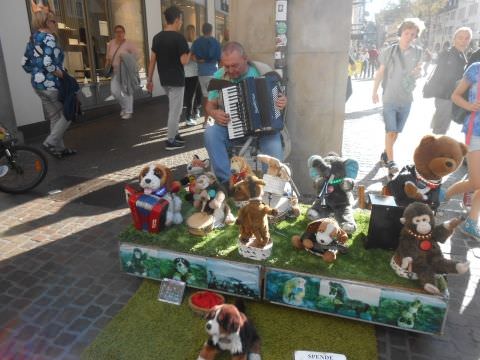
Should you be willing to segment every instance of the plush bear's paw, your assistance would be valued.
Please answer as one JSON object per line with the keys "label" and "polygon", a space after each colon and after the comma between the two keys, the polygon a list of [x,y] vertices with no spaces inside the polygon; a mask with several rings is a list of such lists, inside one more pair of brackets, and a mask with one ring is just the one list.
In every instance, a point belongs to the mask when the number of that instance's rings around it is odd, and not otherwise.
{"label": "plush bear's paw", "polygon": [[304,247],[308,249],[312,249],[314,246],[314,244],[312,240],[308,239],[304,239],[303,242],[302,241]]}
{"label": "plush bear's paw", "polygon": [[342,223],[341,227],[347,234],[351,234],[355,232],[356,228],[356,225],[353,223],[347,222],[343,222],[345,223]]}
{"label": "plush bear's paw", "polygon": [[324,261],[328,263],[330,263],[334,262],[336,258],[336,254],[335,253],[330,251],[326,251],[322,256]]}
{"label": "plush bear's paw", "polygon": [[469,261],[462,263],[457,263],[456,265],[456,269],[458,274],[462,274],[466,273],[469,269]]}
{"label": "plush bear's paw", "polygon": [[312,221],[318,219],[320,217],[318,212],[315,210],[311,208],[307,211],[306,215],[308,219]]}
{"label": "plush bear's paw", "polygon": [[304,244],[303,246],[301,238],[299,235],[294,235],[291,240],[294,247],[298,249],[302,249],[304,248]]}
{"label": "plush bear's paw", "polygon": [[447,230],[452,231],[460,224],[465,220],[461,219],[463,218],[458,217],[454,218],[444,222],[443,225]]}
{"label": "plush bear's paw", "polygon": [[402,259],[401,268],[404,269],[408,269],[411,264],[413,260],[411,257],[405,257]]}
{"label": "plush bear's paw", "polygon": [[424,286],[424,290],[430,293],[435,294],[440,294],[440,290],[434,285],[429,283],[426,283]]}

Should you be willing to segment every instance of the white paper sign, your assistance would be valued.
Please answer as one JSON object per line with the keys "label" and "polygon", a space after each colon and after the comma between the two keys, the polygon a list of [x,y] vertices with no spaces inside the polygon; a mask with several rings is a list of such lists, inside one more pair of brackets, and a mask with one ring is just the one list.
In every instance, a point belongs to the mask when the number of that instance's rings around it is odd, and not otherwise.
{"label": "white paper sign", "polygon": [[294,360],[347,360],[346,356],[342,354],[330,353],[323,352],[301,351],[295,351],[294,356]]}
{"label": "white paper sign", "polygon": [[108,38],[109,34],[108,23],[107,21],[101,21],[100,19],[99,24],[99,31],[101,36],[107,36]]}
{"label": "white paper sign", "polygon": [[286,21],[287,19],[287,1],[285,0],[277,0],[276,5],[276,13],[275,20],[278,21]]}

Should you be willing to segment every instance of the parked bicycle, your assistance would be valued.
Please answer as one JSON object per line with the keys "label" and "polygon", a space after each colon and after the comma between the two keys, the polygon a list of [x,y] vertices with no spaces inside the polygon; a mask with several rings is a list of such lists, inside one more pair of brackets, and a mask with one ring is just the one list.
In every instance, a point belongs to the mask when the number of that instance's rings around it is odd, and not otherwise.
{"label": "parked bicycle", "polygon": [[47,160],[40,150],[30,146],[17,144],[18,140],[4,127],[0,126],[0,191],[8,193],[17,194],[26,192],[36,187],[45,178],[48,169]]}

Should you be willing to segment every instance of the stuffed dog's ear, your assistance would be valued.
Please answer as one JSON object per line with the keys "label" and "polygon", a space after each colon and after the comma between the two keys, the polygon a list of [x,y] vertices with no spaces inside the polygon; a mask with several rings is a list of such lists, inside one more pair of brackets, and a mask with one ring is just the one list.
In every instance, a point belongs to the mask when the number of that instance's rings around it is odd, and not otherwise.
{"label": "stuffed dog's ear", "polygon": [[141,181],[143,177],[145,177],[149,170],[149,167],[144,167],[141,171],[139,175],[139,182]]}
{"label": "stuffed dog's ear", "polygon": [[348,235],[342,228],[338,228],[337,232],[337,236],[336,237],[337,241],[343,244],[347,241],[348,241]]}
{"label": "stuffed dog's ear", "polygon": [[314,221],[313,221],[308,224],[307,227],[306,232],[313,233],[317,232],[317,231],[319,227],[323,221],[323,219],[319,219]]}
{"label": "stuffed dog's ear", "polygon": [[227,332],[228,333],[234,333],[238,331],[240,326],[240,319],[239,314],[235,313],[226,313],[221,321],[222,325]]}

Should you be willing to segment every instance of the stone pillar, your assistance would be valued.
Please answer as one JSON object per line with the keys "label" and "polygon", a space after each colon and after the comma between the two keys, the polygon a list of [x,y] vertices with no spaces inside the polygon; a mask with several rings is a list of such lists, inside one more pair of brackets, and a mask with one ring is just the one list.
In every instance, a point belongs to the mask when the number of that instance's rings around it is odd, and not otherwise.
{"label": "stone pillar", "polygon": [[0,38],[0,107],[2,114],[2,118],[0,119],[0,123],[7,127],[10,132],[18,136],[17,127],[12,101],[10,90],[9,83],[7,75],[3,52],[2,44]]}
{"label": "stone pillar", "polygon": [[[350,38],[352,4],[352,0],[311,0],[293,1],[289,0],[288,5],[288,52],[287,56],[288,76],[288,95],[287,126],[292,139],[292,151],[287,161],[291,165],[294,179],[302,194],[310,194],[314,193],[305,163],[311,154],[326,155],[330,150],[341,154],[345,105],[349,42]],[[241,42],[245,47],[251,59],[262,61],[272,65],[275,48],[275,0],[258,1],[252,0],[231,0],[231,39]]]}

